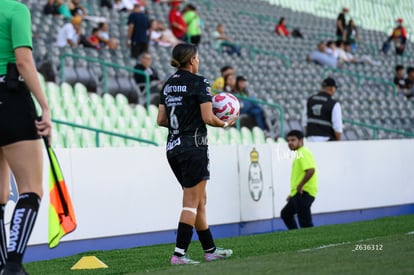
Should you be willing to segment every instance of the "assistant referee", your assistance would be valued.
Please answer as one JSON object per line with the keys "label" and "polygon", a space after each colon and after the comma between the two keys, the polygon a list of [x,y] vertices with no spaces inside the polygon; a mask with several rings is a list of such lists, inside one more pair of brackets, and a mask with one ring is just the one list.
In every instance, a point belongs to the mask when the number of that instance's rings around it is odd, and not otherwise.
{"label": "assistant referee", "polygon": [[[51,131],[51,124],[50,113],[47,101],[40,84],[32,55],[31,15],[29,9],[20,2],[13,0],[1,0],[0,5],[0,138],[0,263],[2,275],[15,274],[27,274],[22,265],[22,259],[36,220],[42,195],[43,150],[40,136],[47,136],[50,141]],[[6,247],[6,240],[4,220],[4,211],[10,192],[10,169],[13,173],[18,186],[19,196],[11,220],[8,247]],[[37,121],[37,115],[31,92],[37,100],[41,109],[41,119]]]}

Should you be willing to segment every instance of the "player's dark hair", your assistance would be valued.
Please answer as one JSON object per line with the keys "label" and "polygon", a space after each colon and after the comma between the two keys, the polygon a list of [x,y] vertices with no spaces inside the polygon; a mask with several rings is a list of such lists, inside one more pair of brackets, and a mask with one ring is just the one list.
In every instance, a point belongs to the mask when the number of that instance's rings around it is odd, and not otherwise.
{"label": "player's dark hair", "polygon": [[179,68],[185,67],[192,57],[196,55],[197,53],[197,48],[194,44],[184,43],[180,43],[175,46],[172,52],[171,66]]}
{"label": "player's dark hair", "polygon": [[299,139],[303,139],[304,137],[304,133],[302,131],[298,130],[291,130],[291,131],[287,133],[286,138],[289,137],[297,137]]}
{"label": "player's dark hair", "polygon": [[396,65],[395,70],[396,71],[403,70],[404,68],[404,66],[400,64],[398,65]]}

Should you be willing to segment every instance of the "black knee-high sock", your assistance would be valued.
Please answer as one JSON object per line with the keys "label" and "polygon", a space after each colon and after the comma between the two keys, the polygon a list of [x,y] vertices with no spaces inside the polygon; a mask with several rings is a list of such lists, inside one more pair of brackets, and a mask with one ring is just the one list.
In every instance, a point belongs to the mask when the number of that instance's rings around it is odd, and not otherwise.
{"label": "black knee-high sock", "polygon": [[180,222],[178,226],[177,236],[176,243],[176,247],[174,253],[175,256],[180,256],[178,257],[184,256],[191,242],[191,240],[193,232],[193,226]]}
{"label": "black knee-high sock", "polygon": [[38,195],[34,193],[24,193],[19,196],[19,199],[15,207],[12,218],[10,228],[10,239],[8,247],[8,257],[7,262],[18,265],[22,263],[23,256],[30,236],[32,232],[36,219],[38,211],[40,204],[40,199]]}
{"label": "black knee-high sock", "polygon": [[5,204],[0,204],[0,266],[4,265],[6,263],[7,257],[7,248],[6,235],[5,231],[4,218]]}
{"label": "black knee-high sock", "polygon": [[208,229],[200,231],[197,231],[198,236],[203,249],[206,253],[212,253],[214,252],[216,248],[211,232],[209,228]]}

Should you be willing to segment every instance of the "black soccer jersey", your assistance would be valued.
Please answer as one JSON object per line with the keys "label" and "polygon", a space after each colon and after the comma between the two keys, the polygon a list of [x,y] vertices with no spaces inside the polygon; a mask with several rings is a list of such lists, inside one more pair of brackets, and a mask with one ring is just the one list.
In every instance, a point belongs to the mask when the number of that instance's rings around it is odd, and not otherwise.
{"label": "black soccer jersey", "polygon": [[213,101],[209,81],[203,77],[184,70],[179,70],[168,79],[160,93],[160,104],[164,104],[167,111],[169,133],[166,148],[168,158],[190,150],[199,149],[207,150],[207,129],[201,115],[200,104]]}

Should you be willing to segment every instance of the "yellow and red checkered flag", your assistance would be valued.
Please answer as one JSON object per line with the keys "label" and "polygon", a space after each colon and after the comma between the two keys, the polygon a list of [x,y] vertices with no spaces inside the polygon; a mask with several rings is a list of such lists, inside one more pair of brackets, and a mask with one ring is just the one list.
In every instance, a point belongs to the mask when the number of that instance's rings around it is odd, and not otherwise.
{"label": "yellow and red checkered flag", "polygon": [[47,138],[44,138],[44,140],[50,162],[49,193],[50,198],[49,211],[49,226],[48,240],[49,248],[55,248],[59,243],[61,238],[67,234],[75,230],[76,226],[76,219],[72,204],[71,199],[64,180],[60,166],[58,162],[54,151],[52,147],[48,145]]}

